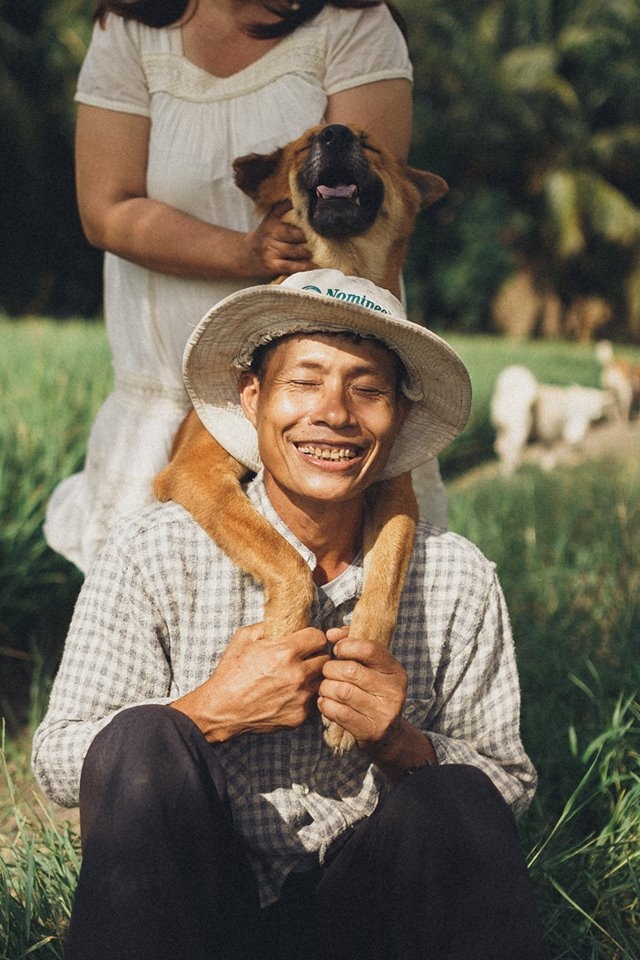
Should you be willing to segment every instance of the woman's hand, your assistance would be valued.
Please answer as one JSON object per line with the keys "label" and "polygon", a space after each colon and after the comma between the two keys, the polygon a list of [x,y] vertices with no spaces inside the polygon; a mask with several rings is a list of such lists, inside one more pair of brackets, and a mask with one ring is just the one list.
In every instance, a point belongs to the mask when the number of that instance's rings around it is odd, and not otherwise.
{"label": "woman's hand", "polygon": [[255,262],[255,276],[272,278],[284,274],[288,275],[313,268],[310,251],[306,245],[304,232],[280,218],[292,207],[289,201],[283,201],[273,207],[256,228],[246,235],[248,257]]}

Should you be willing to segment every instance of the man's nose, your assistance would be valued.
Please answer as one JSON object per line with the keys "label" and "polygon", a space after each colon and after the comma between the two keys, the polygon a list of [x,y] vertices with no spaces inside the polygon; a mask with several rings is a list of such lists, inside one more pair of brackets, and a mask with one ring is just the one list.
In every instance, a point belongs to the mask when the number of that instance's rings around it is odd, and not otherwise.
{"label": "man's nose", "polygon": [[349,399],[348,391],[340,386],[330,387],[326,386],[318,398],[318,402],[313,412],[314,422],[323,422],[334,428],[347,426],[353,424],[355,420]]}

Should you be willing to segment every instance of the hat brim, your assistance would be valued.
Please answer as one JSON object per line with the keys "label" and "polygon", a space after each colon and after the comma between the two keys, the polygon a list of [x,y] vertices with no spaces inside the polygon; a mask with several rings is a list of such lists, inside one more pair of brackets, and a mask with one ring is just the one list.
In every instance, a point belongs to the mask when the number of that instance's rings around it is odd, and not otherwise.
{"label": "hat brim", "polygon": [[184,354],[183,369],[185,384],[195,410],[207,430],[236,459],[256,473],[261,466],[256,429],[246,418],[238,401],[238,357],[247,356],[260,344],[294,333],[354,333],[379,340],[398,355],[408,373],[410,388],[405,391],[413,401],[410,411],[394,444],[381,479],[398,476],[435,457],[461,432],[467,422],[471,400],[471,386],[467,370],[457,353],[440,337],[418,324],[350,303],[332,300],[313,293],[274,285],[265,285],[237,291],[215,305],[202,319],[189,340]]}

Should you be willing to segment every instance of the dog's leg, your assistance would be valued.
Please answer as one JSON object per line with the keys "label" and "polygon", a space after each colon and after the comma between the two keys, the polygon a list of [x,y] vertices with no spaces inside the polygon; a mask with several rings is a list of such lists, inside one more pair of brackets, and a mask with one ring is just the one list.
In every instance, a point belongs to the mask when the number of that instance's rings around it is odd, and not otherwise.
{"label": "dog's leg", "polygon": [[[409,473],[376,485],[371,494],[373,501],[371,517],[365,529],[365,551],[363,591],[355,607],[349,633],[355,637],[370,639],[388,647],[394,631],[400,598],[413,547],[418,516],[418,506],[411,482],[411,477]],[[329,722],[324,732],[325,741],[338,754],[352,749],[355,744],[354,738],[336,723]]]}
{"label": "dog's leg", "polygon": [[173,500],[181,504],[239,567],[265,586],[265,631],[268,635],[292,633],[309,625],[313,590],[311,571],[301,556],[253,507],[240,486],[241,480],[248,475],[247,469],[227,453],[202,425],[195,412],[191,411],[178,432],[170,463],[155,477],[154,492],[159,501]]}

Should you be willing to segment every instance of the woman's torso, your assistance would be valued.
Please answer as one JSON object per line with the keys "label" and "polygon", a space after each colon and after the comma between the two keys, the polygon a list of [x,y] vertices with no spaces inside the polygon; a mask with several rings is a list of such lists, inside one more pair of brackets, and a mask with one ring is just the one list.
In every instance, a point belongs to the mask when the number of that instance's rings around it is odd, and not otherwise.
{"label": "woman's torso", "polygon": [[[148,109],[151,122],[147,182],[148,197],[167,203],[199,219],[235,230],[246,231],[257,225],[252,202],[233,183],[232,162],[236,157],[252,152],[270,152],[322,120],[327,102],[325,79],[330,18],[329,9],[269,49],[258,60],[231,76],[217,77],[189,61],[184,55],[181,28],[155,29],[129,23],[125,26],[134,43],[148,91]],[[199,281],[158,274],[107,253],[105,267],[105,315],[117,378],[160,381],[174,389],[182,389],[181,360],[186,341],[203,314],[219,299],[251,282],[246,280]]]}

